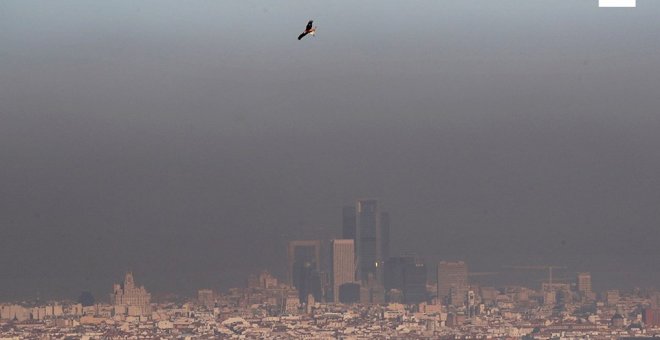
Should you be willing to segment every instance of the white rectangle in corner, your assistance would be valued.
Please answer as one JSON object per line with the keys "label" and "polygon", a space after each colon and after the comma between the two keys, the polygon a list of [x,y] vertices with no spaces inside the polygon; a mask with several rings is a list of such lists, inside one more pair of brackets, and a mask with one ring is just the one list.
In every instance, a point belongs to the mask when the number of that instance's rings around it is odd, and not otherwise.
{"label": "white rectangle in corner", "polygon": [[632,7],[636,7],[636,0],[599,0],[599,7],[624,7],[628,8]]}

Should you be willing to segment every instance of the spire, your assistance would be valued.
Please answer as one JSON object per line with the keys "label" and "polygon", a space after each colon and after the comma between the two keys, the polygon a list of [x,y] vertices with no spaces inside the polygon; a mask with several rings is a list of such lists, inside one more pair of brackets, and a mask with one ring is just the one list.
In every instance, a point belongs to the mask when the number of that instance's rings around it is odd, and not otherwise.
{"label": "spire", "polygon": [[130,289],[134,288],[134,281],[132,272],[127,272],[125,278],[124,285],[124,289]]}

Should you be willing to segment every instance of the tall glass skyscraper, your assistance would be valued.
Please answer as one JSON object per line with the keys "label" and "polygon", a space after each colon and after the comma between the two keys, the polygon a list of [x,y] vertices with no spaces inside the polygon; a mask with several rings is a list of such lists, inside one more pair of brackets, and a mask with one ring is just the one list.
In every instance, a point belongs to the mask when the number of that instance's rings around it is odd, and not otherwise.
{"label": "tall glass skyscraper", "polygon": [[356,206],[345,206],[342,210],[342,239],[349,239],[356,240]]}
{"label": "tall glass skyscraper", "polygon": [[374,280],[378,278],[378,262],[382,260],[380,257],[381,253],[381,245],[379,241],[382,239],[380,230],[378,200],[367,199],[365,200],[358,200],[356,206],[356,218],[358,265],[359,278],[366,282],[371,274]]}

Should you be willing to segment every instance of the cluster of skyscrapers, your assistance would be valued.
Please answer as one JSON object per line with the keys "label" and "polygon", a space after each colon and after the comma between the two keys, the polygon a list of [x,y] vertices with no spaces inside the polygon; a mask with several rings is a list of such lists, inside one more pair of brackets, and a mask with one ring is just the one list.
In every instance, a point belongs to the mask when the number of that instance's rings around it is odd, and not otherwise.
{"label": "cluster of skyscrapers", "polygon": [[382,289],[383,275],[383,266],[389,254],[389,217],[387,213],[380,211],[378,201],[373,199],[357,200],[355,206],[343,207],[342,239],[332,239],[328,245],[318,240],[297,240],[289,242],[288,251],[288,271],[289,283],[299,291],[301,303],[307,302],[308,297],[312,296],[316,301],[324,300],[328,301],[343,302],[359,301],[361,297],[361,289]]}
{"label": "cluster of skyscrapers", "polygon": [[[311,297],[315,301],[328,301],[348,303],[354,302],[371,303],[400,302],[410,304],[415,304],[429,300],[430,296],[427,292],[427,266],[421,259],[414,255],[390,256],[390,215],[381,210],[377,199],[359,199],[354,206],[345,206],[342,210],[342,238],[331,240],[327,243],[317,240],[294,240],[289,242],[287,271],[289,284],[298,290],[300,303],[307,303]],[[438,304],[464,299],[467,292],[467,265],[463,262],[441,262],[438,267]]]}

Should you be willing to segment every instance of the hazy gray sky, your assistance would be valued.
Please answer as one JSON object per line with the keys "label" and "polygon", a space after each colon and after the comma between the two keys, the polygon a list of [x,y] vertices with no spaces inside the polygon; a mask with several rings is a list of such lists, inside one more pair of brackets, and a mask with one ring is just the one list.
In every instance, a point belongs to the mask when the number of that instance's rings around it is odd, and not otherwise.
{"label": "hazy gray sky", "polygon": [[[392,254],[414,250],[430,259],[466,259],[475,270],[495,270],[504,264],[560,264],[593,272],[595,288],[621,285],[660,286],[660,103],[660,2],[639,0],[637,9],[597,9],[597,0],[349,1],[163,1],[49,1],[5,0],[0,2],[0,299],[41,296],[74,297],[84,289],[103,299],[127,268],[150,290],[190,293],[201,287],[224,288],[241,284],[249,273],[265,268],[284,273],[285,245],[289,239],[339,236],[342,206],[359,197],[377,197],[392,216]],[[308,19],[315,19],[319,35],[296,41]]]}

